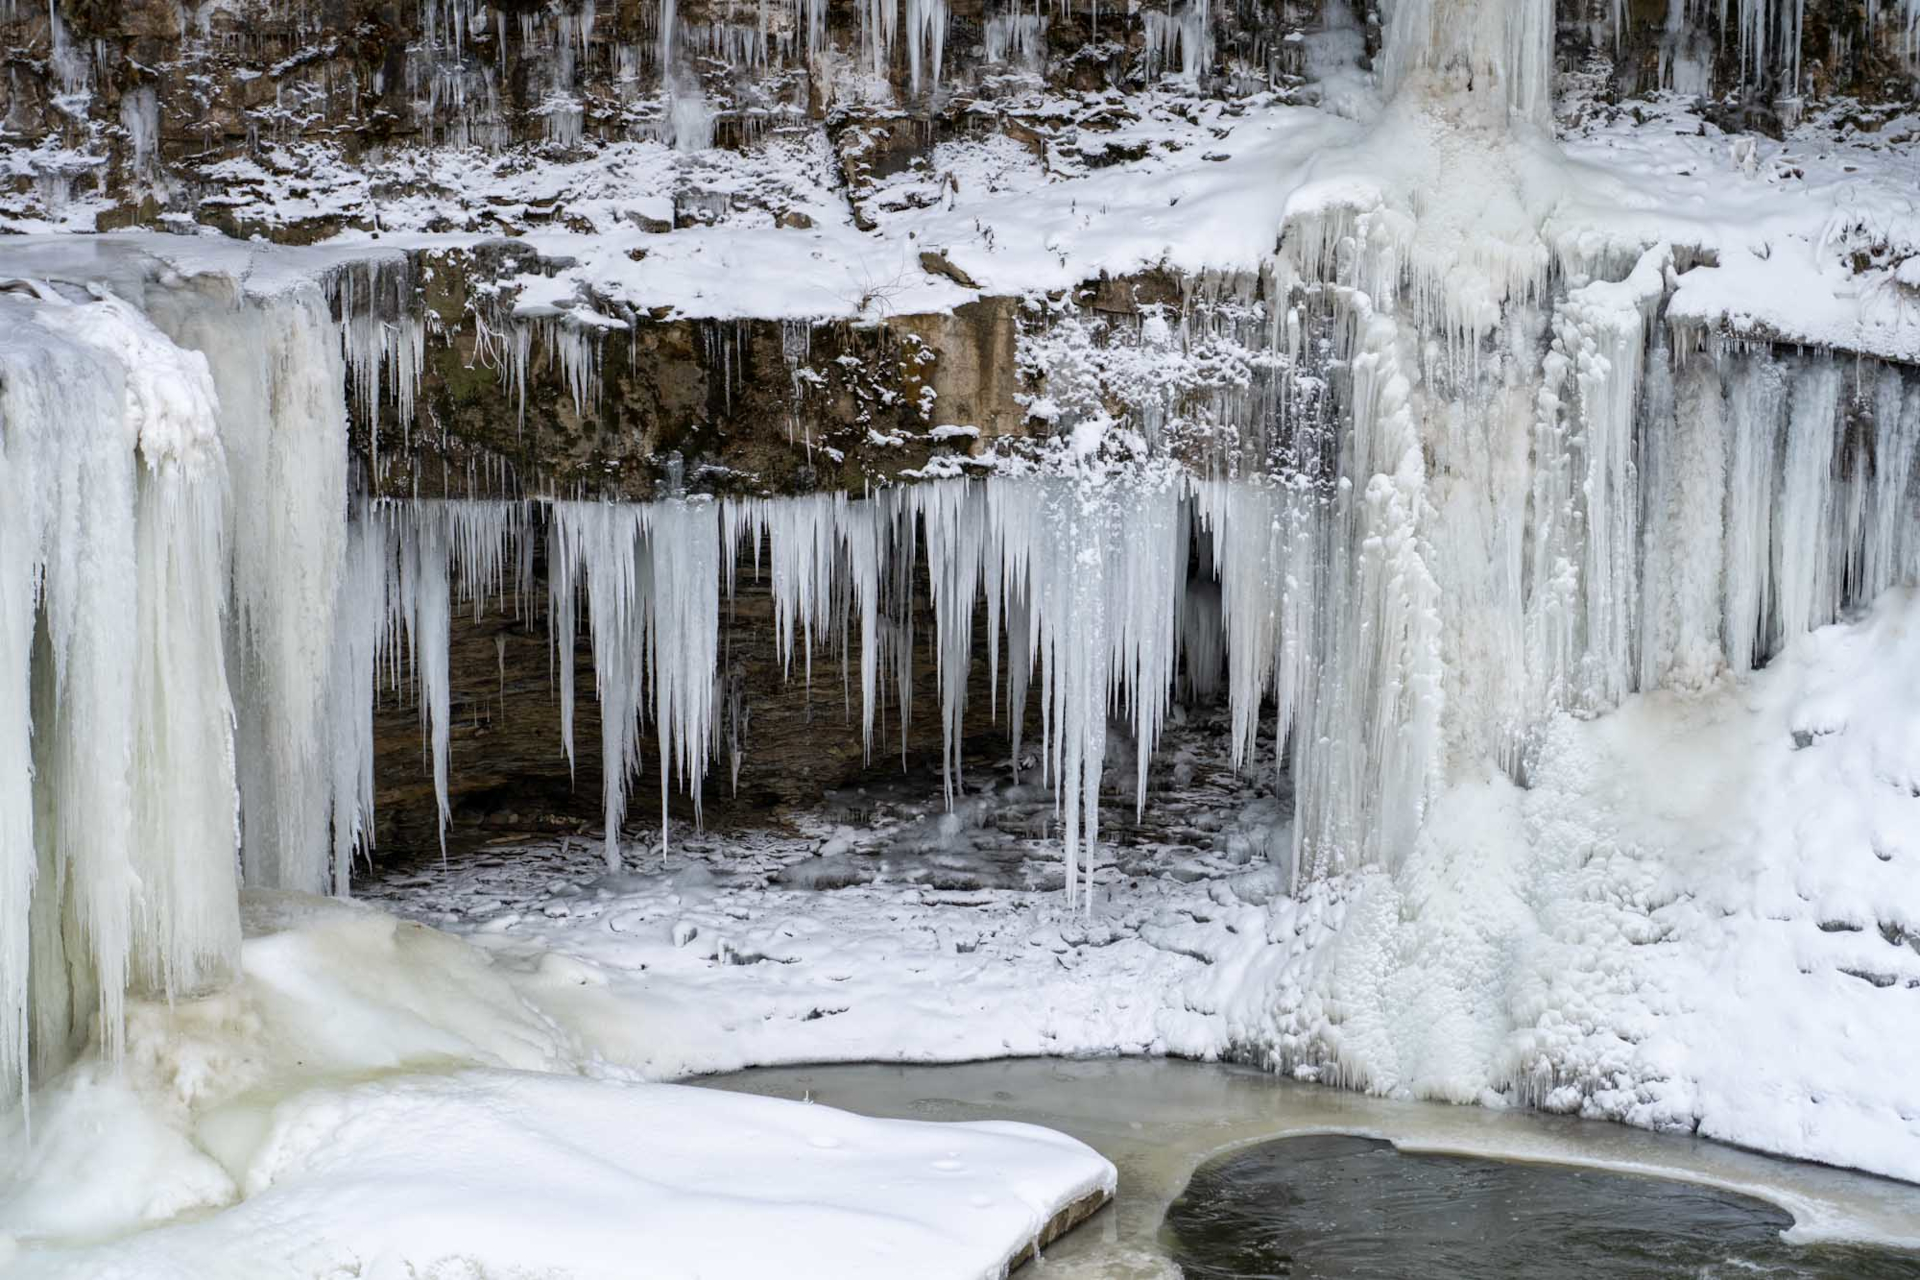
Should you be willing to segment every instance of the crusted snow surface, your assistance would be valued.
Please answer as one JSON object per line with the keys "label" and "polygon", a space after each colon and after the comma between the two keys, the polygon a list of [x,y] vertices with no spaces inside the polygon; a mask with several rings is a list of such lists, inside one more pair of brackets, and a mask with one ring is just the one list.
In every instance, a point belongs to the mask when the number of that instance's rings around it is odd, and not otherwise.
{"label": "crusted snow surface", "polygon": [[1920,114],[1841,101],[1809,116],[1779,140],[1726,130],[1702,115],[1697,98],[1665,93],[1626,108],[1599,109],[1569,93],[1562,101],[1565,153],[1605,182],[1572,189],[1550,224],[1554,236],[1592,247],[1611,239],[1632,245],[1664,241],[1697,257],[1700,264],[1678,272],[1668,322],[1736,338],[1793,341],[1909,361],[1920,355],[1920,225],[1912,195],[1920,185]]}
{"label": "crusted snow surface", "polygon": [[[277,226],[344,220],[323,254],[465,246],[505,233],[543,254],[548,266],[502,280],[500,293],[524,314],[649,312],[694,317],[822,318],[949,310],[982,292],[1023,294],[1161,267],[1187,273],[1257,270],[1272,258],[1283,223],[1374,211],[1370,236],[1415,235],[1405,267],[1443,280],[1450,307],[1477,273],[1491,304],[1538,290],[1550,254],[1572,273],[1592,273],[1660,242],[1679,248],[1671,321],[1725,336],[1797,341],[1911,360],[1920,350],[1920,231],[1913,205],[1915,115],[1842,102],[1806,117],[1779,139],[1722,129],[1688,95],[1660,94],[1619,107],[1597,101],[1597,71],[1560,77],[1555,134],[1455,115],[1405,91],[1383,108],[1371,87],[1312,106],[1269,92],[1224,102],[1177,93],[1026,93],[996,103],[998,115],[1022,130],[942,140],[922,163],[847,187],[823,127],[783,124],[745,150],[682,150],[644,136],[579,149],[398,149],[358,167],[309,142],[220,163],[218,201],[244,223]],[[164,259],[197,254],[196,237],[144,237]],[[2,223],[15,232],[71,228],[72,210],[60,221],[20,214]],[[925,252],[939,253],[978,288],[922,268]],[[1487,180],[1466,185],[1448,177],[1469,167]]]}
{"label": "crusted snow surface", "polygon": [[1114,1166],[1077,1141],[1027,1124],[871,1120],[831,1108],[636,1080],[636,1073],[593,1058],[530,985],[459,940],[365,907],[296,895],[250,894],[241,976],[231,989],[193,1001],[132,1007],[126,1071],[81,1067],[39,1098],[30,1143],[24,1114],[0,1126],[0,1257],[11,1276],[262,1279],[335,1276],[498,1275],[631,1276],[636,1255],[658,1276],[996,1276],[1063,1206],[1114,1189]]}

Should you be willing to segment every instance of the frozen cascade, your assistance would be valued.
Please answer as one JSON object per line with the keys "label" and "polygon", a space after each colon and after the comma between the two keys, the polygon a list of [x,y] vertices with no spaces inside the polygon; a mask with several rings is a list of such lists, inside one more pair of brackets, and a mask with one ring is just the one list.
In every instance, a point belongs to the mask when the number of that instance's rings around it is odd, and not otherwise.
{"label": "frozen cascade", "polygon": [[[325,893],[331,884],[329,827],[332,777],[328,685],[333,663],[332,633],[341,574],[347,500],[345,370],[339,333],[318,290],[309,288],[261,306],[233,296],[155,295],[148,308],[176,343],[206,353],[220,397],[222,433],[235,495],[230,518],[234,596],[230,675],[236,708],[243,815],[243,864],[248,884]],[[277,503],[244,500],[250,494],[286,495]]]}
{"label": "frozen cascade", "polygon": [[119,1051],[122,1001],[129,986],[183,995],[221,978],[234,960],[239,940],[234,857],[237,840],[231,725],[221,640],[227,571],[222,519],[228,475],[216,423],[216,394],[205,359],[176,347],[134,308],[111,295],[70,300],[43,286],[36,302],[0,296],[6,335],[0,347],[0,789],[0,1088],[24,1090],[29,1067],[45,1074],[92,1031],[109,1058]]}
{"label": "frozen cascade", "polygon": [[1383,45],[1382,84],[1390,98],[1417,76],[1426,74],[1458,80],[1461,84],[1495,85],[1515,116],[1541,124],[1550,118],[1554,28],[1553,5],[1546,0],[1504,0],[1500,4],[1476,0],[1394,0]]}
{"label": "frozen cascade", "polygon": [[1291,361],[1324,338],[1325,402],[1253,394],[1224,402],[1268,452],[1265,471],[1230,481],[1088,454],[1022,474],[789,499],[598,502],[350,502],[343,388],[394,358],[354,323],[381,305],[330,307],[316,286],[260,299],[216,278],[141,286],[146,317],[121,301],[23,288],[6,294],[4,497],[0,583],[0,751],[20,765],[0,836],[5,902],[33,904],[0,922],[7,1085],[58,1059],[96,1013],[109,1051],[124,990],[197,990],[231,964],[235,838],[249,882],[343,892],[372,831],[372,700],[379,675],[416,691],[442,831],[450,818],[450,635],[456,611],[527,600],[536,537],[546,541],[562,747],[572,757],[573,642],[583,601],[601,710],[608,864],[618,867],[628,793],[650,716],[662,784],[699,798],[712,753],[738,738],[740,690],[720,675],[720,608],[743,556],[770,567],[777,644],[795,679],[837,655],[849,720],[855,683],[867,752],[892,698],[904,729],[912,712],[916,575],[925,567],[948,802],[964,794],[962,739],[981,658],[996,718],[1003,659],[1009,736],[1020,759],[1029,693],[1038,694],[1040,781],[1055,790],[1072,901],[1091,906],[1109,734],[1132,739],[1136,808],[1172,698],[1225,689],[1237,761],[1250,765],[1267,715],[1292,797],[1293,881],[1399,862],[1444,784],[1491,761],[1524,779],[1540,726],[1557,712],[1598,713],[1637,689],[1698,688],[1759,663],[1849,606],[1920,577],[1920,389],[1898,368],[1755,350],[1716,350],[1660,322],[1669,251],[1560,263],[1557,301],[1516,267],[1493,309],[1421,290],[1391,271],[1399,239],[1328,211],[1290,241],[1300,273],[1339,276],[1283,324],[1256,320]]}

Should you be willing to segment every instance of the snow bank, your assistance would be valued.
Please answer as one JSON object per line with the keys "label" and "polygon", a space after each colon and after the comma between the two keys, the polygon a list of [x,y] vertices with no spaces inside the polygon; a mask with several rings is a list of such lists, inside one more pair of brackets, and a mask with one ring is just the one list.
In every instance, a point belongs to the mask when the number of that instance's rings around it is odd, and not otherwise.
{"label": "snow bank", "polygon": [[522,994],[512,975],[460,940],[365,907],[278,893],[248,896],[242,978],[229,990],[198,1000],[133,1007],[124,1076],[87,1064],[35,1098],[32,1141],[17,1114],[0,1137],[0,1237],[22,1250],[9,1276],[269,1277],[512,1274],[625,1277],[645,1258],[648,1276],[994,1276],[1067,1205],[1112,1192],[1114,1168],[1080,1143],[1028,1125],[873,1121],[821,1107],[635,1082],[615,1064],[593,1061],[556,1019]]}
{"label": "snow bank", "polygon": [[1073,1139],[1020,1123],[939,1124],[867,1119],[827,1107],[668,1085],[618,1085],[547,1075],[468,1071],[303,1091],[275,1105],[258,1131],[214,1113],[202,1123],[202,1140],[233,1169],[244,1198],[227,1211],[95,1248],[28,1254],[17,1269],[22,1276],[267,1277],[542,1274],[575,1277],[978,1277],[995,1275],[1063,1206],[1113,1189],[1112,1165]]}

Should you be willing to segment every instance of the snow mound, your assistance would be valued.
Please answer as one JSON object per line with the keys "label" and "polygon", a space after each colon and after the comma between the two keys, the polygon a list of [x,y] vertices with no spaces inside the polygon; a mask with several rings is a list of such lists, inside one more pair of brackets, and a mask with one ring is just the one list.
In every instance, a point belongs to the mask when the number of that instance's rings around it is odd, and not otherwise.
{"label": "snow mound", "polygon": [[246,1198],[224,1213],[92,1249],[26,1257],[23,1276],[249,1277],[550,1276],[649,1277],[995,1276],[1063,1208],[1084,1197],[1112,1192],[1116,1174],[1109,1163],[1075,1140],[1036,1127],[1009,1123],[945,1124],[868,1119],[825,1107],[673,1085],[619,1085],[544,1074],[475,1070],[440,1076],[408,1076],[299,1093],[274,1106],[263,1132],[210,1115],[201,1132],[231,1168]]}
{"label": "snow mound", "polygon": [[516,977],[464,942],[368,908],[292,894],[248,895],[241,981],[205,999],[132,1007],[125,1067],[117,1074],[93,1059],[36,1096],[31,1116],[10,1116],[0,1139],[0,1245],[13,1252],[8,1277],[114,1277],[272,1280],[314,1277],[632,1277],[639,1259],[649,1277],[997,1276],[1068,1207],[1112,1194],[1114,1166],[1081,1143],[1036,1126],[868,1120],[832,1108],[612,1078],[621,1068],[592,1058]]}

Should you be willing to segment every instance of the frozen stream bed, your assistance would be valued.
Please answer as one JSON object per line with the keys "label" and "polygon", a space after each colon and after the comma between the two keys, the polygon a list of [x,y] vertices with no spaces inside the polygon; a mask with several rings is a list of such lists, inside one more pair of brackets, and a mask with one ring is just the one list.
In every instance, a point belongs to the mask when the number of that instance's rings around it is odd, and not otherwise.
{"label": "frozen stream bed", "polygon": [[[1220,1153],[1289,1136],[1342,1133],[1388,1140],[1404,1153],[1444,1153],[1659,1176],[1769,1202],[1791,1216],[1784,1252],[1814,1269],[1754,1274],[1847,1275],[1853,1271],[1817,1269],[1827,1261],[1864,1258],[1830,1248],[1846,1241],[1920,1250],[1920,1187],[1817,1165],[1774,1159],[1716,1143],[1564,1117],[1388,1100],[1286,1081],[1252,1068],[1167,1060],[1048,1060],[1026,1059],[930,1067],[868,1064],[760,1069],[703,1080],[711,1088],[799,1098],[877,1116],[938,1120],[1012,1120],[1041,1124],[1077,1138],[1110,1159],[1119,1169],[1118,1193],[1108,1208],[1046,1251],[1036,1274],[1052,1280],[1142,1280],[1179,1277],[1163,1227],[1169,1206],[1201,1165]],[[1883,1276],[1920,1276],[1920,1252],[1911,1256],[1881,1255]]]}

